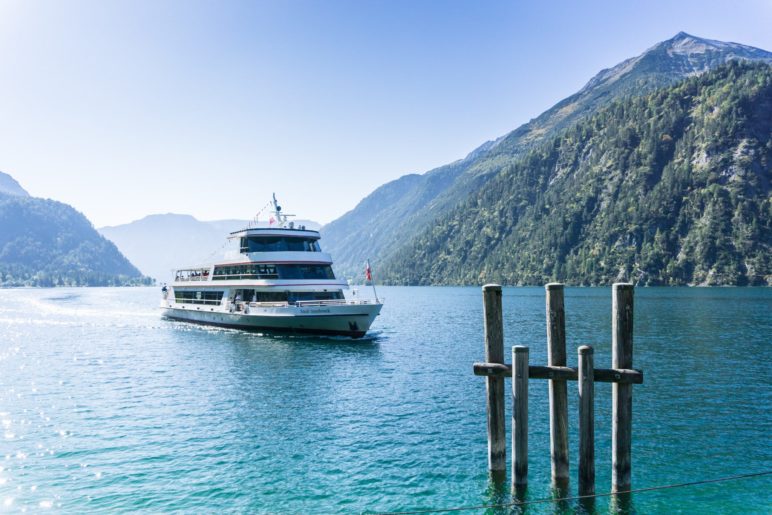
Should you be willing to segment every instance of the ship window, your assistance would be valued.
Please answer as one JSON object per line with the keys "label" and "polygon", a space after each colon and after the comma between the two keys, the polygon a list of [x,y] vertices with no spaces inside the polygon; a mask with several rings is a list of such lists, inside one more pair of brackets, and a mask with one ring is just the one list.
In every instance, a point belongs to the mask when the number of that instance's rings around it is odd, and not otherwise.
{"label": "ship window", "polygon": [[240,249],[241,253],[254,252],[281,252],[288,251],[311,252],[320,252],[321,249],[317,240],[310,238],[285,237],[277,236],[261,236],[259,237],[242,237],[240,240]]}
{"label": "ship window", "polygon": [[197,268],[195,269],[183,269],[175,271],[175,281],[207,281],[209,278],[209,268]]}
{"label": "ship window", "polygon": [[277,265],[278,273],[280,279],[334,279],[335,277],[330,265],[302,264],[291,265]]}
{"label": "ship window", "polygon": [[325,292],[290,292],[289,297],[289,302],[292,303],[299,301],[307,301],[330,300],[342,300],[344,297],[342,291],[338,290],[339,291]]}
{"label": "ship window", "polygon": [[241,294],[243,299],[252,302],[286,302],[294,304],[299,301],[343,300],[344,296],[341,290],[326,292],[322,291],[306,292],[271,291],[272,292],[249,290],[237,290],[237,294]]}
{"label": "ship window", "polygon": [[288,292],[284,291],[280,292],[271,292],[257,291],[253,294],[252,298],[254,302],[288,302]]}
{"label": "ship window", "polygon": [[174,289],[175,299],[177,303],[196,304],[219,305],[223,296],[223,291],[200,291],[182,290]]}
{"label": "ship window", "polygon": [[232,280],[255,279],[278,279],[276,265],[268,264],[260,264],[252,263],[244,265],[215,266],[213,280]]}
{"label": "ship window", "polygon": [[249,263],[244,265],[215,266],[213,280],[277,279],[335,279],[333,271],[330,265],[307,264],[294,264],[282,265]]}

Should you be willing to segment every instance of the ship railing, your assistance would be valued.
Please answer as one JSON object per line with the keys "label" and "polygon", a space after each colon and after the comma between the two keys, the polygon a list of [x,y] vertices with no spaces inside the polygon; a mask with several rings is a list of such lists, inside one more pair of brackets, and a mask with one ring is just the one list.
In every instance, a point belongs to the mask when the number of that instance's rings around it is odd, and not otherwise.
{"label": "ship railing", "polygon": [[206,275],[201,275],[199,276],[179,276],[175,278],[175,282],[181,282],[202,281],[208,281],[210,276]]}
{"label": "ship railing", "polygon": [[216,306],[221,304],[221,300],[209,299],[184,298],[175,298],[175,302],[178,304],[190,304],[207,305],[211,305]]}
{"label": "ship railing", "polygon": [[288,306],[288,302],[284,301],[275,301],[273,302],[253,302],[243,303],[248,305],[251,307],[284,307]]}
{"label": "ship railing", "polygon": [[229,280],[243,280],[258,279],[262,280],[279,279],[278,274],[217,274],[213,276],[213,281]]}
{"label": "ship railing", "polygon": [[[316,300],[296,301],[296,305],[301,307],[312,306],[344,305],[361,305],[374,304],[379,303],[372,299],[331,299],[329,300]],[[380,298],[380,302],[384,301]]]}
{"label": "ship railing", "polygon": [[[316,300],[296,301],[292,304],[299,307],[320,306],[351,305],[364,305],[382,303],[384,299],[377,301],[373,299],[357,299],[353,300],[347,299],[330,299],[328,300]],[[245,302],[240,301],[238,302],[229,302],[228,307],[233,306],[235,310],[242,311],[244,306],[249,306],[250,308],[265,307],[288,307],[291,303],[284,301]]]}

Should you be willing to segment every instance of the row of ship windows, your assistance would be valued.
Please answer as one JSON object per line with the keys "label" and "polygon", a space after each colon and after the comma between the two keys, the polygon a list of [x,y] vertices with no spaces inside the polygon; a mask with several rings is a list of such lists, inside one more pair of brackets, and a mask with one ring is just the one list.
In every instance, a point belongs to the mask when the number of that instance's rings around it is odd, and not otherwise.
{"label": "row of ship windows", "polygon": [[281,265],[265,264],[247,264],[245,265],[215,266],[212,280],[266,279],[336,279],[330,265],[302,264]]}
{"label": "row of ship windows", "polygon": [[[235,290],[233,300],[243,300],[249,302],[283,302],[294,303],[298,301],[329,300],[337,300],[345,298],[341,291],[323,292],[300,292],[278,291],[267,292],[263,291],[256,291],[252,289]],[[175,290],[175,299],[177,303],[194,304],[218,305],[222,302],[223,291],[197,291]]]}
{"label": "row of ship windows", "polygon": [[219,305],[223,296],[223,291],[185,291],[175,290],[174,293],[176,302],[190,304],[200,304]]}
{"label": "row of ship windows", "polygon": [[276,252],[289,251],[312,252],[320,252],[321,250],[318,242],[314,239],[303,238],[273,237],[242,237],[240,240],[240,249],[241,253],[254,252]]}
{"label": "row of ship windows", "polygon": [[274,291],[268,292],[249,289],[239,289],[235,291],[235,298],[241,300],[249,302],[287,302],[292,304],[298,301],[331,300],[336,300],[345,298],[340,290],[336,291],[318,291],[306,292]]}

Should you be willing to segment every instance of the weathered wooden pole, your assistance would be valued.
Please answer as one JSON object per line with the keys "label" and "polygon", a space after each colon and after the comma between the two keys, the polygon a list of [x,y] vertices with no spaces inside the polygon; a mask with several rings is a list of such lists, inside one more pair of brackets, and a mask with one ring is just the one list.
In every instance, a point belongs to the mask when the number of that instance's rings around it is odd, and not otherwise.
{"label": "weathered wooden pole", "polygon": [[[612,388],[613,420],[612,425],[612,492],[619,492],[631,489],[631,452],[632,430],[632,384],[620,383],[613,383]],[[615,283],[613,287],[612,310],[612,369],[632,369],[633,363],[633,300],[634,288],[632,284],[624,283]]]}
{"label": "weathered wooden pole", "polygon": [[[489,471],[494,472],[506,472],[505,393],[505,383],[503,377],[487,377],[486,383],[487,405],[488,453]],[[504,363],[504,347],[502,305],[502,290],[500,285],[494,284],[486,284],[483,288],[485,338],[485,361],[491,363]]]}
{"label": "weathered wooden pole", "polygon": [[[553,487],[560,488],[567,488],[569,481],[568,426],[568,413],[567,384],[565,380],[551,379],[549,383],[550,429],[551,473]],[[548,366],[567,366],[564,300],[564,285],[559,283],[550,283],[545,286],[546,294],[547,339],[548,353]]]}
{"label": "weathered wooden pole", "polygon": [[594,437],[594,363],[593,348],[589,346],[581,346],[578,350],[578,381],[579,403],[579,464],[578,495],[591,495],[595,493]]}
{"label": "weathered wooden pole", "polygon": [[528,392],[529,370],[529,348],[524,346],[516,346],[512,348],[513,364],[512,388],[513,398],[512,423],[512,446],[513,450],[512,465],[512,484],[513,492],[523,488],[527,485],[528,463]]}

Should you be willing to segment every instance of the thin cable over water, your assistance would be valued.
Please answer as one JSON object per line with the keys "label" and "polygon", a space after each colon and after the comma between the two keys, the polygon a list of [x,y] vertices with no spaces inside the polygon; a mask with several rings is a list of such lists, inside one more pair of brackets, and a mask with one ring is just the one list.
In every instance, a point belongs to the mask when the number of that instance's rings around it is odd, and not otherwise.
{"label": "thin cable over water", "polygon": [[701,480],[683,483],[663,485],[627,490],[613,493],[609,492],[605,493],[557,498],[545,498],[526,501],[514,501],[510,503],[447,508],[429,509],[410,511],[380,512],[366,512],[375,515],[409,515],[429,513],[455,512],[497,508],[504,508],[522,506],[534,504],[554,503],[617,495],[621,495],[684,487],[742,479],[764,476],[772,474],[772,470],[760,472],[738,475],[712,479]]}

